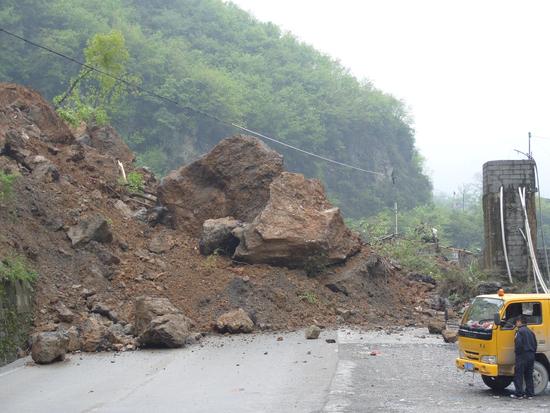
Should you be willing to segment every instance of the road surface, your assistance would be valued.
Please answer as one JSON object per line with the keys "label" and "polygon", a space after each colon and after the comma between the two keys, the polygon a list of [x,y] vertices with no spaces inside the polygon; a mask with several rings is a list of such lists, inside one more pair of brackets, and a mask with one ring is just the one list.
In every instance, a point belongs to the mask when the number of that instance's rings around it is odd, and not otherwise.
{"label": "road surface", "polygon": [[[530,401],[510,400],[508,393],[497,394],[487,389],[478,377],[463,374],[454,368],[456,347],[417,329],[406,329],[388,334],[384,332],[362,332],[355,330],[323,331],[319,340],[305,340],[302,332],[237,336],[209,337],[202,344],[176,350],[146,350],[124,353],[72,354],[64,362],[43,366],[34,365],[27,357],[0,369],[0,411],[5,412],[186,412],[398,412],[419,411],[458,412],[481,408],[485,412],[550,411],[550,391]],[[325,341],[331,338],[338,340],[334,345]]]}

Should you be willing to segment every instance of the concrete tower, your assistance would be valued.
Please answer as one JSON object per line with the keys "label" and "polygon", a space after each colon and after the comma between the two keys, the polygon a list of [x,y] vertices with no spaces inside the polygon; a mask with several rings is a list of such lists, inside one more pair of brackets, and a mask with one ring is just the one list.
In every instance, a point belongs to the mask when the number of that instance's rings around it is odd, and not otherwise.
{"label": "concrete tower", "polygon": [[517,188],[526,187],[526,204],[531,230],[531,235],[536,251],[536,214],[535,195],[536,191],[534,162],[530,160],[501,160],[488,162],[483,165],[483,193],[484,237],[485,244],[484,255],[484,268],[507,279],[507,272],[502,239],[500,204],[500,188],[503,187],[504,210],[504,229],[509,265],[514,280],[527,280],[530,276],[532,268],[527,245],[519,229],[525,233],[524,216]]}

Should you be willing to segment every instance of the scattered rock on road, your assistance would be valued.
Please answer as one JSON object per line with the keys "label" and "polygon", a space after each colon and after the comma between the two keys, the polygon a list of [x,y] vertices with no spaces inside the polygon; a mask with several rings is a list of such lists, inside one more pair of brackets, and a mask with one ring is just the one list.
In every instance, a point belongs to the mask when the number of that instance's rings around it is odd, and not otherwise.
{"label": "scattered rock on road", "polygon": [[222,314],[217,320],[216,325],[216,329],[221,332],[228,332],[233,334],[238,333],[249,333],[253,332],[254,324],[247,313],[241,308],[224,314]]}
{"label": "scattered rock on road", "polygon": [[308,339],[317,339],[319,336],[321,332],[321,330],[318,326],[314,325],[310,325],[305,331],[305,338]]}
{"label": "scattered rock on road", "polygon": [[454,343],[457,341],[458,337],[458,333],[459,332],[446,329],[444,329],[441,334],[443,338],[446,343]]}
{"label": "scattered rock on road", "polygon": [[38,333],[33,337],[33,341],[31,355],[34,361],[39,364],[46,364],[63,360],[67,351],[69,340],[68,336],[64,332],[58,331],[53,332],[46,332]]}
{"label": "scattered rock on road", "polygon": [[428,326],[428,330],[430,334],[441,334],[442,332],[445,328],[445,323],[441,321],[435,320],[433,320],[429,322]]}
{"label": "scattered rock on road", "polygon": [[135,332],[138,337],[139,344],[143,346],[176,348],[184,345],[190,334],[190,330],[194,323],[187,317],[166,298],[138,297],[135,303]]}

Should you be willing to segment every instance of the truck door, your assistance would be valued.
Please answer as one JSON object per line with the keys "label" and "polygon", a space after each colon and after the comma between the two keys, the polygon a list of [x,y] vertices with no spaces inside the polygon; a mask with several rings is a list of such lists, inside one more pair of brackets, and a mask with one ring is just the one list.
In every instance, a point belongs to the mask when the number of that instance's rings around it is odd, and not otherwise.
{"label": "truck door", "polygon": [[515,333],[515,322],[521,315],[525,315],[527,319],[527,326],[536,334],[538,345],[543,352],[548,345],[545,337],[546,335],[543,326],[542,302],[538,301],[526,301],[524,302],[515,302],[508,304],[505,310],[505,315],[504,319],[505,323],[500,329],[498,336],[498,363],[501,365],[513,365],[515,362],[514,345]]}

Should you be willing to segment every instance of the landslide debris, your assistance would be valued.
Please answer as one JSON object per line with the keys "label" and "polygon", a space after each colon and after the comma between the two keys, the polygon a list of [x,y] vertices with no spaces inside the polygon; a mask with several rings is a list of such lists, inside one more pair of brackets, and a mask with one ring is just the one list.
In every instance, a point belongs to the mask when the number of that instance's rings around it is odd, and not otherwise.
{"label": "landslide debris", "polygon": [[[242,332],[270,329],[294,329],[312,325],[332,325],[345,322],[376,328],[386,324],[401,325],[425,324],[438,315],[414,309],[428,307],[434,286],[422,280],[409,279],[387,260],[372,254],[344,225],[340,213],[328,203],[320,182],[282,171],[283,157],[253,137],[237,136],[223,140],[211,152],[195,162],[174,172],[159,183],[152,173],[133,164],[134,156],[114,129],[83,126],[70,130],[40,94],[18,85],[0,83],[0,172],[16,176],[12,197],[0,204],[0,259],[10,256],[22,256],[39,275],[35,286],[33,328],[35,333],[53,333],[65,351],[130,350],[140,346],[179,346],[194,340],[194,332],[213,331]],[[118,161],[122,162],[127,173],[135,172],[143,178],[143,188],[137,192],[121,182]],[[318,276],[307,277],[305,256],[321,257]],[[211,232],[200,245],[199,237],[204,224]],[[237,223],[225,221],[207,222],[231,216]],[[252,265],[230,258],[236,248],[236,256]],[[46,352],[61,358],[61,351]]]}

